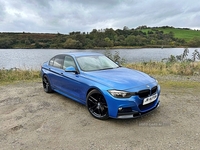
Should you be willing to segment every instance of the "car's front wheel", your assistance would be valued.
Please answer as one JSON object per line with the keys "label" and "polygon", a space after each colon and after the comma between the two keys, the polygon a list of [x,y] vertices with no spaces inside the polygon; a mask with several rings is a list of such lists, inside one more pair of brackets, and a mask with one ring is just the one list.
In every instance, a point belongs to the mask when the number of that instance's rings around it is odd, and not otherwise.
{"label": "car's front wheel", "polygon": [[52,87],[51,89],[51,85],[47,76],[45,74],[42,79],[44,91],[47,93],[49,93],[53,92]]}
{"label": "car's front wheel", "polygon": [[104,97],[98,90],[94,89],[95,90],[90,91],[87,96],[87,106],[89,111],[91,115],[98,119],[104,120],[109,118],[108,111],[108,107],[106,101]]}

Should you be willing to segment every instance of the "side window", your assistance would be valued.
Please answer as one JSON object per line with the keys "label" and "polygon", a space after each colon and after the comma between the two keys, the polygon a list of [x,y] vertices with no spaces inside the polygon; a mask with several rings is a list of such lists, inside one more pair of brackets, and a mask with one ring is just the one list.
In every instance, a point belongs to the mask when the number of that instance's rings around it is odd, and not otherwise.
{"label": "side window", "polygon": [[74,61],[72,57],[70,56],[65,56],[64,61],[63,69],[64,69],[71,66],[76,68],[75,62]]}
{"label": "side window", "polygon": [[54,57],[49,61],[49,65],[52,66],[53,66],[54,58]]}
{"label": "side window", "polygon": [[53,66],[57,68],[62,68],[64,59],[64,56],[62,55],[58,55],[56,56],[50,60],[49,65]]}

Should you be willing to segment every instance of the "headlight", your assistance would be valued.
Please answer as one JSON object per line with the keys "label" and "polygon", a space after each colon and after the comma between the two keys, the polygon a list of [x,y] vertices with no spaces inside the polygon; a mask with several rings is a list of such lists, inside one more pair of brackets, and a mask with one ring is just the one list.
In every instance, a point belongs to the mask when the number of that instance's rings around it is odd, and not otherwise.
{"label": "headlight", "polygon": [[109,93],[113,96],[117,98],[128,98],[136,94],[134,92],[130,92],[115,90],[108,90]]}

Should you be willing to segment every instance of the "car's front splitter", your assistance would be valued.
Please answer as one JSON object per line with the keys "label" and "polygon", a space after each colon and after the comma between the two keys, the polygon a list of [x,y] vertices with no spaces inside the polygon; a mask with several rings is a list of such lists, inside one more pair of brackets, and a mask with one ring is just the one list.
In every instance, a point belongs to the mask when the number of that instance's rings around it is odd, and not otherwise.
{"label": "car's front splitter", "polygon": [[160,103],[160,101],[158,101],[155,107],[154,106],[151,110],[144,112],[139,112],[135,111],[127,112],[118,112],[118,114],[116,118],[119,119],[125,119],[136,118],[141,117],[151,112],[157,108],[159,107]]}

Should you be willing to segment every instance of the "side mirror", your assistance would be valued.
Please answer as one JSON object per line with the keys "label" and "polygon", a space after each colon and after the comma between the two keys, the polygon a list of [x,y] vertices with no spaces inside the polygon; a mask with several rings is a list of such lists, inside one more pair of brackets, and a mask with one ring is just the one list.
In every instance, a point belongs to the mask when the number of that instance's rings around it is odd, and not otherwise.
{"label": "side mirror", "polygon": [[77,70],[72,66],[67,67],[65,68],[65,72],[72,72],[77,73]]}
{"label": "side mirror", "polygon": [[122,67],[122,64],[121,66],[119,62],[114,62],[120,67]]}

